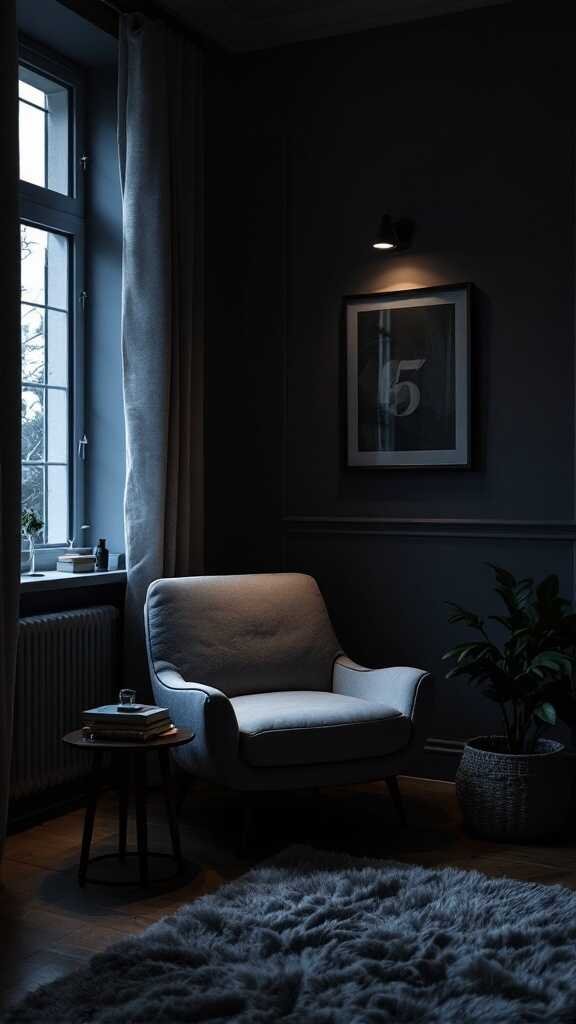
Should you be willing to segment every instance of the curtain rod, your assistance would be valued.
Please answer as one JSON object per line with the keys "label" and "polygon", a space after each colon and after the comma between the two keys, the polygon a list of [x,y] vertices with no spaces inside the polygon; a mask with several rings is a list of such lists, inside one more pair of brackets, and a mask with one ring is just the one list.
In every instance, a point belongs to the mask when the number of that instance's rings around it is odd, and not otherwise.
{"label": "curtain rod", "polygon": [[121,15],[125,13],[118,5],[111,0],[101,0],[99,1],[116,13],[116,14]]}
{"label": "curtain rod", "polygon": [[173,12],[165,10],[153,0],[141,0],[137,2],[132,1],[127,5],[133,9],[127,11],[126,6],[122,6],[122,0],[98,0],[104,6],[113,11],[120,17],[132,13],[139,13],[160,18],[168,24],[187,36],[200,48],[206,52],[222,55],[226,55],[226,50],[217,43],[206,38],[198,32],[192,29],[187,25]]}

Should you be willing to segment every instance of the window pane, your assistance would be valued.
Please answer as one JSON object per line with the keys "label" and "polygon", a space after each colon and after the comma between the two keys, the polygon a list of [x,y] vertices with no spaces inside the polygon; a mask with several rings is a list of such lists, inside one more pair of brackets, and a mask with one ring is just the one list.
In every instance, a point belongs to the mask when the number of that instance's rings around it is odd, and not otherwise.
{"label": "window pane", "polygon": [[47,240],[47,233],[39,229],[26,224],[21,224],[21,296],[23,302],[44,304],[45,298],[46,256]]}
{"label": "window pane", "polygon": [[19,98],[41,107],[45,107],[46,96],[42,90],[34,87],[21,79],[19,81]]}
{"label": "window pane", "polygon": [[47,95],[47,187],[52,190],[64,194],[69,194],[69,156],[68,152],[69,124],[69,109],[68,90],[64,88],[53,89]]}
{"label": "window pane", "polygon": [[48,462],[66,462],[68,457],[67,395],[66,391],[49,388],[47,392],[48,446]]}
{"label": "window pane", "polygon": [[[30,306],[23,304],[21,308],[22,373],[22,380],[26,382],[43,384],[44,380],[45,364],[45,321],[44,310],[35,306]],[[52,315],[66,317],[66,314],[57,313]]]}
{"label": "window pane", "polygon": [[47,305],[64,310],[68,308],[68,239],[64,235],[52,232],[46,232],[46,239],[47,253],[46,257],[47,279]]}
{"label": "window pane", "polygon": [[44,461],[44,427],[45,421],[44,398],[44,391],[40,388],[22,387],[22,412],[21,416],[22,432],[22,462]]}
{"label": "window pane", "polygon": [[48,526],[46,542],[50,544],[65,543],[69,533],[68,522],[68,470],[66,466],[47,466],[48,483],[47,506],[47,522]]}
{"label": "window pane", "polygon": [[50,306],[65,310],[68,306],[68,238],[63,234],[45,231],[27,224],[21,224],[21,290],[23,302]]}
{"label": "window pane", "polygon": [[41,187],[46,187],[46,150],[45,143],[46,113],[39,109],[21,100],[19,104],[19,139],[20,179]]}
{"label": "window pane", "polygon": [[66,195],[70,194],[69,165],[69,134],[70,92],[68,87],[21,64],[19,71],[20,145],[20,176],[22,180]]}
{"label": "window pane", "polygon": [[47,384],[52,385],[66,387],[68,383],[68,315],[62,312],[49,309],[47,313]]}
{"label": "window pane", "polygon": [[[24,466],[22,476],[22,509],[27,508],[32,508],[40,519],[44,522],[45,516],[44,485],[44,468],[40,466]],[[44,530],[36,537],[37,543],[45,543],[45,531]]]}

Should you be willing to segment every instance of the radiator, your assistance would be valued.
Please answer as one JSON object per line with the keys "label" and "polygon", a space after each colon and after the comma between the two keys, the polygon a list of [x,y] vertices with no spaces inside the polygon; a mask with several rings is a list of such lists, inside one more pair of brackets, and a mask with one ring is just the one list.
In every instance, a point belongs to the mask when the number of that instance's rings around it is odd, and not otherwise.
{"label": "radiator", "polygon": [[111,605],[20,618],[19,628],[11,788],[11,798],[20,798],[73,779],[89,770],[89,758],[62,743],[62,735],[80,726],[80,712],[85,709],[114,701],[118,690],[119,658],[119,611]]}

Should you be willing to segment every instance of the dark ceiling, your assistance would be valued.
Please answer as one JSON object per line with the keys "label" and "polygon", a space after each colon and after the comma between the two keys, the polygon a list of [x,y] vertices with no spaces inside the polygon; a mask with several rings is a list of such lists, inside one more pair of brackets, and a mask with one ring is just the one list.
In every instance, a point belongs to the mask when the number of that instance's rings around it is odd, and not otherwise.
{"label": "dark ceiling", "polygon": [[379,26],[463,11],[472,8],[495,5],[509,0],[156,0],[156,6],[161,6],[177,15],[180,22],[229,50],[239,52],[260,49],[295,42],[357,32]]}

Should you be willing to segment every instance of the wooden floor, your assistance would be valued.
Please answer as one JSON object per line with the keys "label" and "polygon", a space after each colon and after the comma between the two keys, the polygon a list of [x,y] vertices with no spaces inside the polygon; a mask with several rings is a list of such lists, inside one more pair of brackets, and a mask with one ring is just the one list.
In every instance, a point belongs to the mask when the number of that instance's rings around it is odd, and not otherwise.
{"label": "wooden floor", "polygon": [[[431,866],[451,866],[479,870],[488,874],[576,888],[576,847],[573,842],[547,846],[510,846],[471,839],[462,832],[452,784],[404,778],[400,780],[410,824],[404,829],[399,826],[384,785],[318,791],[310,794],[267,797],[256,811],[248,858],[241,860],[234,854],[241,810],[227,793],[200,786],[184,804],[181,827],[185,856],[200,867],[186,879],[153,885],[146,892],[130,885],[113,888],[93,884],[79,890],[76,873],[83,812],[77,811],[8,838],[0,897],[0,1008],[4,1008],[33,988],[65,974],[83,964],[93,953],[127,935],[137,934],[157,919],[247,871],[251,865],[294,843]],[[105,797],[100,808],[95,831],[93,856],[114,850],[116,810],[112,796]],[[150,848],[170,850],[159,796],[150,794]],[[158,861],[151,866],[157,872],[170,870],[170,861]]]}

